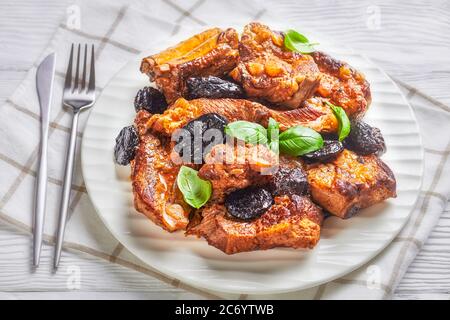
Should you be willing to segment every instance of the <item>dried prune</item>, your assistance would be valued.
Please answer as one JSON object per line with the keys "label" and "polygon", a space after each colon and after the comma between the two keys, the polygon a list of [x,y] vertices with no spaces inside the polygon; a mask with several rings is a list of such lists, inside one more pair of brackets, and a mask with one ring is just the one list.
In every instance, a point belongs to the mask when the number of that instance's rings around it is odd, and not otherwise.
{"label": "dried prune", "polygon": [[230,81],[224,80],[220,78],[212,76],[206,77],[192,77],[187,79],[188,99],[207,98],[211,98],[215,99],[220,98],[241,98],[245,95],[242,87],[235,83]]}
{"label": "dried prune", "polygon": [[342,143],[336,140],[324,140],[322,148],[318,150],[305,154],[302,157],[308,160],[315,161],[326,161],[334,158],[345,149]]}
{"label": "dried prune", "polygon": [[234,217],[240,219],[245,220],[249,220],[254,219],[259,217],[263,214],[273,205],[274,201],[272,196],[268,190],[262,187],[249,187],[247,188],[238,190],[231,193],[226,197],[225,202],[225,206],[229,214]]}
{"label": "dried prune", "polygon": [[135,155],[136,149],[139,143],[139,138],[135,127],[131,125],[131,126],[124,127],[116,138],[116,143],[114,149],[114,155],[116,163],[120,165],[128,165],[130,161],[134,159]]}
{"label": "dried prune", "polygon": [[216,113],[210,113],[202,115],[198,118],[191,121],[184,126],[181,130],[177,132],[176,143],[174,149],[182,158],[184,163],[189,162],[199,164],[203,163],[204,157],[211,149],[215,145],[223,143],[225,138],[224,129],[228,122],[227,119]]}
{"label": "dried prune", "polygon": [[268,182],[268,187],[271,192],[273,196],[292,195],[305,195],[309,193],[309,188],[306,174],[302,168],[298,167],[293,168],[285,167],[280,167],[278,171],[273,175],[269,183]]}
{"label": "dried prune", "polygon": [[344,146],[360,155],[364,155],[375,154],[379,156],[385,153],[386,149],[385,142],[380,130],[378,128],[370,126],[370,125],[362,121],[353,121],[351,125],[351,130],[349,135],[344,141]]}
{"label": "dried prune", "polygon": [[138,91],[134,101],[134,104],[136,112],[143,109],[153,114],[161,114],[166,110],[168,105],[163,94],[158,90],[152,87],[147,87],[142,88]]}

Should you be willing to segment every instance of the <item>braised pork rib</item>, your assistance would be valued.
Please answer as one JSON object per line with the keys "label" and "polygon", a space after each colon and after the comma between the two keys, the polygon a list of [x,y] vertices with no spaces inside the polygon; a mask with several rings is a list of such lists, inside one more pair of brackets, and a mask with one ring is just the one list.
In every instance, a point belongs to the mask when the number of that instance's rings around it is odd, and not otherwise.
{"label": "braised pork rib", "polygon": [[268,101],[293,109],[299,107],[302,102],[312,96],[319,84],[320,78],[320,73],[318,68],[311,56],[287,50],[283,45],[283,35],[279,32],[275,32],[271,30],[265,25],[258,23],[250,23],[244,27],[239,46],[239,62],[236,68],[230,73],[234,80],[241,84],[249,97],[262,98]]}
{"label": "braised pork rib", "polygon": [[[189,221],[188,218],[191,209],[184,201],[181,193],[176,186],[176,179],[180,166],[173,163],[170,156],[171,151],[167,144],[162,142],[159,138],[149,133],[138,130],[140,134],[140,142],[136,152],[135,158],[131,162],[131,177],[135,208],[140,212],[144,214],[156,224],[171,232],[185,228]],[[140,128],[140,122],[145,121],[147,115],[146,111],[142,111],[136,116],[135,125]]]}
{"label": "braised pork rib", "polygon": [[394,175],[387,165],[375,155],[361,156],[349,150],[344,150],[333,162],[311,164],[307,170],[310,187],[313,200],[332,214],[342,218],[349,218],[362,209],[383,201],[391,197],[396,197],[396,183]]}
{"label": "braised pork rib", "polygon": [[223,203],[224,197],[231,192],[236,190],[245,188],[252,185],[262,184],[268,181],[270,169],[275,168],[278,164],[278,157],[263,145],[251,145],[247,144],[241,145],[236,145],[220,144],[213,147],[208,155],[206,156],[205,163],[200,169],[198,174],[200,178],[210,181],[212,183],[213,193],[211,201],[219,202]]}
{"label": "braised pork rib", "polygon": [[317,89],[317,94],[328,99],[334,104],[342,107],[350,118],[358,119],[363,117],[371,102],[371,96],[370,85],[363,74],[346,63],[335,59],[328,55],[319,51],[315,51],[312,55],[321,72],[320,83]]}
{"label": "braised pork rib", "polygon": [[304,107],[296,109],[282,111],[269,108],[259,103],[244,99],[208,99],[202,98],[188,101],[183,98],[179,98],[161,115],[155,115],[151,117],[147,123],[148,129],[169,136],[192,120],[202,115],[209,113],[216,113],[226,118],[229,122],[242,120],[259,123],[266,126],[270,117],[280,123],[280,129],[285,130],[293,126],[300,125],[308,127],[320,132],[336,132],[338,127],[337,119],[330,108],[324,104],[320,98],[312,98],[305,102]]}
{"label": "braised pork rib", "polygon": [[162,90],[166,98],[169,103],[186,94],[186,81],[189,77],[196,76],[222,76],[226,74],[236,66],[238,58],[238,36],[237,31],[231,28],[224,30],[217,28],[211,28],[157,54],[144,58],[141,64],[141,72],[147,74],[151,80]]}
{"label": "braised pork rib", "polygon": [[214,204],[203,209],[200,217],[195,217],[188,227],[187,234],[205,238],[209,244],[228,254],[257,250],[262,250],[277,247],[306,248],[312,248],[319,242],[321,225],[323,218],[321,209],[311,202],[310,198],[294,195],[290,197],[286,196],[275,198],[275,204],[259,218],[249,222],[234,219],[228,215],[224,205],[220,204]]}

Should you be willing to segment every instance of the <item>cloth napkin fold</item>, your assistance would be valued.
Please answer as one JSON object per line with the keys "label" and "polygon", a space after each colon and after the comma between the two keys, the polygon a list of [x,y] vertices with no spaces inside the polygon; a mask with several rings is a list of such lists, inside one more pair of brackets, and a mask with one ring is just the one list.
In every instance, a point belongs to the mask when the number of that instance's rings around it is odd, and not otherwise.
{"label": "cloth napkin fold", "polygon": [[[64,165],[71,115],[61,107],[60,103],[68,54],[71,43],[93,43],[96,47],[96,61],[97,89],[99,95],[110,79],[131,59],[150,46],[152,42],[163,40],[187,28],[212,25],[227,25],[227,21],[246,21],[258,20],[269,23],[278,19],[269,15],[267,6],[276,9],[276,1],[264,2],[264,8],[261,1],[229,1],[193,0],[178,2],[171,0],[160,0],[130,5],[125,2],[89,1],[78,1],[68,9],[67,21],[62,21],[44,53],[3,107],[0,122],[0,219],[22,230],[31,231],[33,200],[39,144],[40,113],[35,86],[35,77],[37,64],[49,53],[55,51],[58,57],[51,120],[49,144],[49,177],[45,234],[45,241],[53,243],[56,228]],[[390,298],[397,284],[438,220],[449,198],[450,172],[449,160],[450,148],[450,134],[442,134],[442,127],[448,131],[450,120],[450,108],[434,100],[406,84],[396,81],[414,109],[420,128],[425,149],[425,174],[421,194],[408,223],[397,237],[384,251],[365,266],[341,278],[320,286],[301,291],[268,296],[238,295],[200,290],[160,274],[137,259],[115,240],[102,223],[95,212],[86,192],[81,173],[79,151],[77,149],[77,162],[70,206],[70,220],[67,227],[65,249],[87,253],[144,273],[170,284],[190,291],[197,297],[216,298],[351,299],[369,299]],[[370,279],[371,269],[374,265],[380,270],[380,282],[374,285]],[[81,115],[81,123],[78,134],[81,138],[88,113]]]}

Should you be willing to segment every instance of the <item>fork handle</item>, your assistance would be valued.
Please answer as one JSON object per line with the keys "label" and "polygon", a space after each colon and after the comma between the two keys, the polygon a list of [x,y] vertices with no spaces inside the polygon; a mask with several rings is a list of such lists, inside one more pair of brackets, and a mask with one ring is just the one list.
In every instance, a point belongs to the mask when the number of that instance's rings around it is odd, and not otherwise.
{"label": "fork handle", "polygon": [[79,112],[77,109],[73,114],[69,145],[67,153],[65,172],[62,194],[60,208],[60,212],[58,228],[56,242],[54,262],[54,267],[57,268],[59,264],[61,253],[62,245],[64,238],[65,229],[66,225],[71,189],[73,175],[74,157],[76,148],[77,140],[77,132]]}

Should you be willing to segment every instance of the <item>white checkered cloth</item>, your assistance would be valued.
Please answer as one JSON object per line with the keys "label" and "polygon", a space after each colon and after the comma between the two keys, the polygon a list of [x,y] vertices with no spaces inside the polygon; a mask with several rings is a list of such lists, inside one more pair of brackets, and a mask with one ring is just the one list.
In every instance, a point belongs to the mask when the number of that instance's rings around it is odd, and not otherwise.
{"label": "white checkered cloth", "polygon": [[[45,233],[45,241],[53,244],[60,199],[64,159],[66,152],[71,114],[63,110],[60,103],[67,57],[71,43],[94,43],[96,47],[96,59],[97,89],[99,94],[116,72],[128,61],[156,41],[167,38],[184,28],[221,24],[226,25],[228,19],[245,21],[260,20],[269,23],[278,18],[269,15],[260,2],[191,0],[179,2],[172,0],[159,0],[146,3],[140,1],[137,7],[120,2],[86,1],[75,2],[74,15],[79,8],[81,15],[81,28],[77,30],[70,29],[70,21],[62,21],[47,48],[25,79],[2,108],[0,122],[0,219],[30,234],[33,209],[33,200],[39,142],[40,111],[35,88],[36,67],[43,57],[56,50],[58,57],[49,143],[49,178]],[[197,297],[218,298],[350,299],[377,299],[390,298],[397,284],[438,220],[449,196],[450,168],[449,164],[450,144],[450,108],[403,83],[398,82],[413,107],[419,123],[425,148],[426,173],[419,201],[407,225],[389,247],[367,265],[344,277],[311,289],[272,296],[232,295],[215,292],[208,292],[188,286],[176,279],[171,279],[158,273],[133,257],[106,229],[97,216],[86,192],[81,174],[79,152],[78,156],[70,206],[71,219],[68,223],[64,248],[93,255],[155,277],[167,283],[190,291]],[[380,267],[381,282],[379,286],[367,286],[368,274],[367,269],[371,264]],[[87,117],[86,113],[81,116],[80,137]],[[276,2],[264,3],[276,10]]]}

